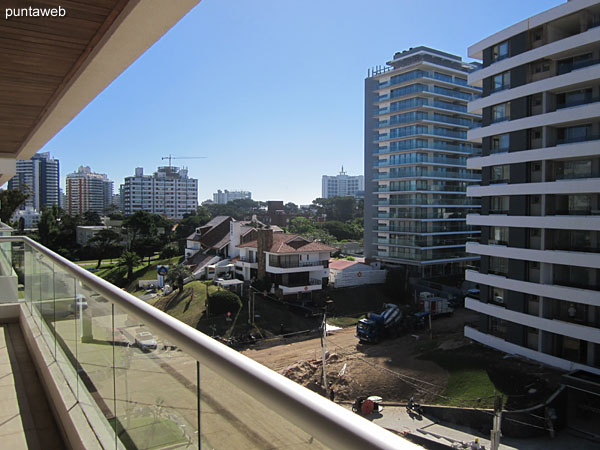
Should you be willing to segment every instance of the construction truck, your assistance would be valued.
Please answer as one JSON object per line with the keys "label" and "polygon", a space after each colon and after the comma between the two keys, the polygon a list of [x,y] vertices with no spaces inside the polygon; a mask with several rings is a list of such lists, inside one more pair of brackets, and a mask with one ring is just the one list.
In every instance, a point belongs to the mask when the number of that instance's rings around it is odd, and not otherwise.
{"label": "construction truck", "polygon": [[368,313],[366,318],[362,319],[358,322],[356,334],[360,342],[377,343],[383,338],[390,337],[397,337],[402,327],[402,322],[403,314],[398,305],[392,304],[385,304],[383,312],[379,314],[372,312]]}
{"label": "construction truck", "polygon": [[441,297],[435,297],[432,293],[428,292],[421,292],[419,295],[419,312],[424,313],[430,314],[432,318],[440,316],[448,315],[452,315],[454,311],[452,307],[450,307],[448,299]]}

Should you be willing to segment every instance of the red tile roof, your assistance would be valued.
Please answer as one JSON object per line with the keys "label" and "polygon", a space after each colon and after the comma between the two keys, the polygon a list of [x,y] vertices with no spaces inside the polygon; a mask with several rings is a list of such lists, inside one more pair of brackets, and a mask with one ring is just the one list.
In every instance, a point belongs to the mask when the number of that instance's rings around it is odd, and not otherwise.
{"label": "red tile roof", "polygon": [[[307,252],[326,251],[331,252],[337,250],[333,247],[319,242],[312,242],[298,235],[293,234],[275,233],[273,235],[273,244],[267,251],[271,253],[298,253]],[[237,248],[258,248],[258,244],[257,239],[240,245]]]}
{"label": "red tile roof", "polygon": [[355,260],[353,261],[342,259],[339,260],[330,260],[329,267],[331,269],[339,270],[343,270],[349,267],[359,263],[360,262]]}

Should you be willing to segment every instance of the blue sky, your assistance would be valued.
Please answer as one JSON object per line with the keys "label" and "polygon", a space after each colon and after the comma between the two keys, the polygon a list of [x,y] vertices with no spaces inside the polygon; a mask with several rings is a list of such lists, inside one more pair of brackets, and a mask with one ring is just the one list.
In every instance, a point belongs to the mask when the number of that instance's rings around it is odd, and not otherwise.
{"label": "blue sky", "polygon": [[115,193],[124,177],[134,174],[134,167],[144,167],[145,173],[152,173],[162,164],[161,156],[207,156],[207,158],[176,161],[188,167],[191,176],[199,179],[199,201],[211,198],[216,189],[250,189],[254,199],[291,201],[305,205],[321,195],[321,175],[336,175],[342,164],[349,174],[363,174],[363,140],[364,80],[368,68],[386,63],[396,52],[421,44],[466,57],[468,46],[516,22],[560,4],[562,0],[493,1],[489,0],[344,0],[204,0],[143,55],[42,149],[60,160],[62,188],[66,174],[88,164],[94,172],[105,173],[115,182]]}

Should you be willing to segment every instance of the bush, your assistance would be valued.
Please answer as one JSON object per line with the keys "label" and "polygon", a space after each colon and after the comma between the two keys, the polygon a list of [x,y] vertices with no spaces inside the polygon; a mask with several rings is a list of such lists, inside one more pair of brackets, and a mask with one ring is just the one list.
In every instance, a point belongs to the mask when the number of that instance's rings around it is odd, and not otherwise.
{"label": "bush", "polygon": [[242,302],[238,295],[230,291],[224,289],[220,289],[209,296],[207,300],[208,304],[208,310],[211,315],[220,314],[224,314],[230,311],[233,317],[242,307]]}
{"label": "bush", "polygon": [[179,247],[177,243],[169,243],[163,247],[160,253],[160,258],[162,259],[166,259],[174,257],[179,255],[180,254],[179,249]]}

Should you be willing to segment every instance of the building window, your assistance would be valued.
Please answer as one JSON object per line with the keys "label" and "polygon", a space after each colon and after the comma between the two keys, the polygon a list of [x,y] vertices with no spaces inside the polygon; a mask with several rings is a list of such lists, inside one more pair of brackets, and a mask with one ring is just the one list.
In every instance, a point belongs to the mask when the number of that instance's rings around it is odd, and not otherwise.
{"label": "building window", "polygon": [[500,74],[494,76],[493,79],[492,92],[494,92],[510,88],[510,73],[511,72],[507,71]]}
{"label": "building window", "polygon": [[509,196],[495,196],[491,197],[490,212],[492,214],[507,214],[509,209]]}
{"label": "building window", "polygon": [[591,137],[591,125],[587,125],[575,126],[571,127],[561,128],[557,129],[557,144],[565,144],[570,143],[588,141]]}
{"label": "building window", "polygon": [[508,183],[510,175],[510,165],[506,165],[492,166],[491,169],[490,179],[490,183]]}
{"label": "building window", "polygon": [[557,180],[566,179],[587,178],[592,177],[592,159],[586,159],[584,160],[558,161],[555,164],[555,177]]}
{"label": "building window", "polygon": [[526,313],[530,315],[537,316],[539,315],[539,297],[534,295],[528,294],[526,294],[525,301]]}
{"label": "building window", "polygon": [[493,124],[494,123],[509,120],[510,118],[510,102],[504,103],[492,106],[492,115],[491,119]]}
{"label": "building window", "polygon": [[489,257],[489,266],[488,273],[503,276],[507,276],[508,272],[508,259],[499,257]]}
{"label": "building window", "polygon": [[505,340],[506,332],[506,323],[504,320],[494,317],[489,317],[489,330],[491,335],[498,337]]}
{"label": "building window", "polygon": [[491,153],[498,153],[507,152],[509,149],[509,133],[493,136],[491,138]]}
{"label": "building window", "polygon": [[536,350],[538,349],[538,340],[539,330],[534,328],[526,327],[526,343],[527,347],[531,349]]}
{"label": "building window", "polygon": [[508,245],[508,239],[509,227],[502,227],[494,226],[489,228],[490,231],[489,236],[488,243],[492,245]]}
{"label": "building window", "polygon": [[497,304],[503,306],[504,306],[505,302],[505,293],[504,289],[496,287],[493,287],[492,290],[491,303]]}
{"label": "building window", "polygon": [[493,46],[492,49],[492,62],[500,61],[501,60],[508,57],[508,40]]}

